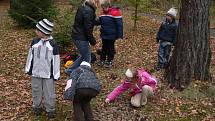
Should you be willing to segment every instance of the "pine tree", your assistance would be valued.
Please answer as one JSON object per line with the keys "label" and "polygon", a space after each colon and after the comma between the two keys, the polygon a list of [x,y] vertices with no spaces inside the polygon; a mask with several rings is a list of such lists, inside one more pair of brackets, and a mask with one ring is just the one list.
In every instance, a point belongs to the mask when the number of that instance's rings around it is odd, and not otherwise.
{"label": "pine tree", "polygon": [[55,17],[57,13],[56,9],[53,5],[53,0],[11,0],[10,3],[10,7],[9,14],[17,24],[26,28],[27,27],[34,27],[37,21],[42,20],[40,19],[46,18],[50,20],[52,20],[54,16]]}

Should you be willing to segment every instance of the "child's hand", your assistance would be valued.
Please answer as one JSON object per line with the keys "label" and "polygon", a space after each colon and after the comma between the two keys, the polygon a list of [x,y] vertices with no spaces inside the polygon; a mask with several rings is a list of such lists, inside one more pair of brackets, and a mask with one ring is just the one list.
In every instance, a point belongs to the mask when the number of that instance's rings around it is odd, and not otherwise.
{"label": "child's hand", "polygon": [[110,103],[110,101],[107,97],[105,100],[105,103]]}
{"label": "child's hand", "polygon": [[70,88],[72,83],[72,79],[71,79],[67,81],[67,84],[65,88],[65,92],[68,88]]}
{"label": "child's hand", "polygon": [[99,44],[98,43],[94,46],[96,48],[94,49],[99,49]]}
{"label": "child's hand", "polygon": [[126,81],[124,80],[119,81],[122,83],[123,83]]}

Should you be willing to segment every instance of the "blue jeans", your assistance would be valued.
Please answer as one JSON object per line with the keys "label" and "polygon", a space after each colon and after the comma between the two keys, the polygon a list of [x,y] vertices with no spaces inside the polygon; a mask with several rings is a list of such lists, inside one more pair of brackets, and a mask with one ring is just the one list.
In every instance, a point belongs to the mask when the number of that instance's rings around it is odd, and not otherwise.
{"label": "blue jeans", "polygon": [[74,40],[74,44],[75,44],[79,52],[79,56],[72,65],[73,66],[70,66],[67,70],[66,68],[65,72],[70,75],[74,69],[75,69],[80,66],[81,62],[84,61],[89,62],[90,64],[91,60],[91,53],[90,46],[88,41]]}
{"label": "blue jeans", "polygon": [[162,41],[161,40],[158,52],[158,66],[161,68],[163,68],[168,65],[169,61],[169,60],[171,49],[172,44],[170,42]]}

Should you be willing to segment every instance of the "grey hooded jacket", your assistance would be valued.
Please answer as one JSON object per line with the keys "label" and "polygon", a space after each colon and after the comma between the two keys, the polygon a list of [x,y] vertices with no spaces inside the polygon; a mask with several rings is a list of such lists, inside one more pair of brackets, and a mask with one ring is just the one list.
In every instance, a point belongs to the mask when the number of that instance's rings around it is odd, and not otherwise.
{"label": "grey hooded jacket", "polygon": [[73,100],[74,96],[76,92],[76,89],[87,88],[93,89],[97,91],[99,93],[101,89],[101,84],[96,75],[94,71],[89,66],[83,65],[81,65],[71,73],[70,78],[71,80],[72,78],[72,82],[71,87],[66,90],[64,94],[64,99],[67,100]]}

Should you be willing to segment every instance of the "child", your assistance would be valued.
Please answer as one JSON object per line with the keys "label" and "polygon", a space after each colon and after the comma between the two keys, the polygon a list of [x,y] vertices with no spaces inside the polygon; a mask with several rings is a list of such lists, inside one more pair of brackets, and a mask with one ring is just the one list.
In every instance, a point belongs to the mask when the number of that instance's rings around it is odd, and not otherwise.
{"label": "child", "polygon": [[175,43],[176,37],[177,28],[177,24],[175,19],[177,14],[177,10],[173,8],[172,8],[167,12],[165,21],[162,23],[157,34],[157,36],[156,38],[159,43],[158,58],[158,64],[156,70],[159,71],[159,70],[167,67],[169,62],[169,58],[171,50],[171,46]]}
{"label": "child", "polygon": [[101,85],[95,73],[91,67],[90,63],[83,61],[78,68],[77,68],[71,73],[70,78],[67,82],[65,89],[64,99],[69,100],[73,100],[74,115],[75,121],[92,121],[93,119],[93,117],[90,104],[91,99],[97,96],[101,89]]}
{"label": "child", "polygon": [[49,20],[45,19],[39,21],[36,26],[36,31],[37,38],[33,39],[30,47],[27,59],[25,70],[26,73],[32,76],[32,86],[33,106],[34,112],[36,116],[37,116],[41,115],[42,101],[43,96],[44,98],[44,105],[49,118],[54,118],[55,108],[55,97],[56,99],[54,80],[58,80],[60,77],[60,62],[59,49],[56,42],[51,35],[54,25]]}
{"label": "child", "polygon": [[101,32],[100,36],[102,40],[102,52],[100,56],[100,61],[98,65],[100,66],[104,66],[103,65],[108,68],[112,67],[113,60],[116,52],[115,51],[115,41],[118,39],[123,39],[123,25],[121,12],[119,8],[118,7],[110,6],[110,1],[108,0],[100,0],[100,5],[101,3],[102,10],[101,14],[99,18],[99,22],[97,22],[101,25],[100,34]]}
{"label": "child", "polygon": [[147,102],[147,97],[153,95],[156,88],[157,83],[156,79],[149,74],[143,69],[139,69],[135,71],[130,70],[132,69],[127,69],[126,74],[125,72],[126,77],[123,81],[122,79],[122,84],[121,84],[114,89],[107,97],[105,101],[106,102],[108,103],[114,100],[121,94],[124,92],[129,89],[132,89],[132,92],[130,93],[132,97],[131,98],[131,104],[135,107],[139,107],[146,104]]}

